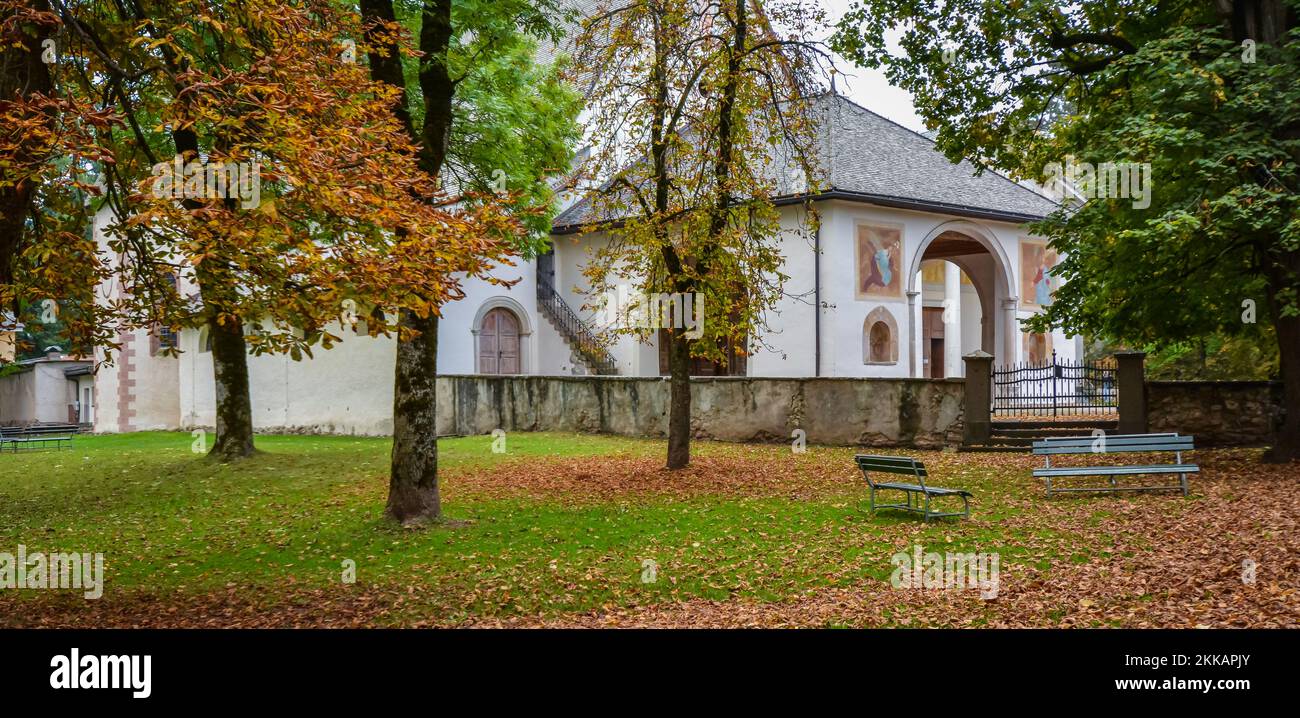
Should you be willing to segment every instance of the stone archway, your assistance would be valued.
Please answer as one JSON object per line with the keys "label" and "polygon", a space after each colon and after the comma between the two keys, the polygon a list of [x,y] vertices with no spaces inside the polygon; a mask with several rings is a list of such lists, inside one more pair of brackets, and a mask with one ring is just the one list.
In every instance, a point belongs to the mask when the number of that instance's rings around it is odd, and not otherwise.
{"label": "stone archway", "polygon": [[921,287],[916,281],[923,261],[942,260],[957,266],[969,278],[978,298],[981,317],[979,348],[995,357],[998,363],[1010,361],[1016,356],[1015,340],[1018,336],[1018,324],[1015,313],[1018,303],[1014,292],[1015,282],[1012,264],[1001,243],[991,231],[977,223],[965,220],[956,220],[939,224],[926,235],[912,257],[906,277],[909,306],[908,319],[909,375],[920,376],[917,342],[922,339],[917,317],[921,312]]}

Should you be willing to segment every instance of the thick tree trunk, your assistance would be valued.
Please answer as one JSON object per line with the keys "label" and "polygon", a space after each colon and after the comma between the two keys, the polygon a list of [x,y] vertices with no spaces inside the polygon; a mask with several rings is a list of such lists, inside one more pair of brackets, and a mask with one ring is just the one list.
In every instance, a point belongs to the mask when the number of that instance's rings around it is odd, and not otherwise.
{"label": "thick tree trunk", "polygon": [[254,448],[247,351],[241,322],[236,319],[221,325],[212,320],[208,326],[212,339],[212,353],[214,369],[216,407],[216,440],[208,456],[222,461],[241,459],[253,455]]}
{"label": "thick tree trunk", "polygon": [[670,396],[667,463],[667,469],[678,469],[686,467],[690,460],[691,416],[691,401],[689,341],[682,329],[673,329],[670,333],[669,362],[670,382]]}
{"label": "thick tree trunk", "polygon": [[[41,23],[32,27],[22,37],[22,46],[0,48],[0,103],[23,100],[37,93],[50,96],[54,94],[53,82],[48,66],[40,59],[44,51],[43,41],[51,38],[56,26]],[[36,187],[31,182],[21,182],[16,185],[0,188],[0,285],[8,286],[14,282],[17,261],[23,250],[27,235],[26,222],[31,210]],[[34,0],[32,8],[47,13],[50,8],[47,0]],[[7,310],[18,316],[18,298],[14,297],[10,306],[0,307],[0,313]],[[47,129],[54,130],[54,117],[50,116],[45,123]],[[29,155],[16,158],[25,163],[37,158]]]}
{"label": "thick tree trunk", "polygon": [[1275,325],[1280,353],[1280,365],[1284,389],[1284,406],[1285,416],[1272,449],[1266,454],[1265,460],[1273,462],[1286,462],[1300,459],[1300,317],[1291,316],[1275,319]]}
{"label": "thick tree trunk", "polygon": [[1271,308],[1279,351],[1281,377],[1284,385],[1284,398],[1283,405],[1285,416],[1272,448],[1265,456],[1266,461],[1280,463],[1300,459],[1300,316],[1283,316],[1283,306],[1279,298],[1295,291],[1297,279],[1300,275],[1300,252],[1293,251],[1285,254],[1266,267],[1271,303]]}
{"label": "thick tree trunk", "polygon": [[395,365],[394,428],[390,473],[390,484],[386,515],[405,524],[441,519],[440,496],[437,469],[437,440],[436,365],[438,320],[435,315],[424,320],[410,312],[403,312],[402,327],[419,332],[413,339],[398,342]]}
{"label": "thick tree trunk", "polygon": [[[401,325],[419,333],[411,339],[398,339],[394,393],[394,430],[387,515],[407,525],[442,519],[437,471],[436,400],[437,316],[424,319],[404,311]],[[392,0],[362,0],[361,7],[363,18],[371,27],[368,40],[387,51],[369,54],[371,78],[402,89],[393,113],[420,147],[419,168],[437,179],[445,162],[452,119],[452,103],[455,87],[446,64],[452,33],[451,0],[424,0],[418,42],[424,55],[418,75],[424,102],[424,122],[418,134],[408,110],[405,81],[396,45],[376,35],[374,22],[392,22],[395,18]]]}

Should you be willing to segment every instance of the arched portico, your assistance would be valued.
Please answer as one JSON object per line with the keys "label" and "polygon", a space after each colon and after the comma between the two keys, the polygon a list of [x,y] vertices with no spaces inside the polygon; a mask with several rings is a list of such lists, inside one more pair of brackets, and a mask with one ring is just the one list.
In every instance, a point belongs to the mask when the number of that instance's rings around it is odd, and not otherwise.
{"label": "arched portico", "polygon": [[927,233],[911,256],[906,276],[908,301],[909,372],[911,376],[921,376],[918,346],[920,341],[921,289],[918,279],[922,263],[927,260],[944,260],[960,268],[970,280],[978,297],[981,313],[980,348],[995,357],[995,363],[1008,363],[1016,356],[1015,340],[1018,335],[1018,324],[1015,313],[1019,302],[1012,289],[1016,286],[1011,262],[1004,247],[993,232],[978,223],[967,220],[955,220],[938,224]]}

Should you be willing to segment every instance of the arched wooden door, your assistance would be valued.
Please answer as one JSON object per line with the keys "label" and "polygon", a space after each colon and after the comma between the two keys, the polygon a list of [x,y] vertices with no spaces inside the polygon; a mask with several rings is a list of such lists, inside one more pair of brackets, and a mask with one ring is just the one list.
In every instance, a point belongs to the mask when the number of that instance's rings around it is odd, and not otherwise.
{"label": "arched wooden door", "polygon": [[518,318],[509,310],[502,308],[491,309],[485,316],[479,334],[479,374],[520,374],[520,326]]}

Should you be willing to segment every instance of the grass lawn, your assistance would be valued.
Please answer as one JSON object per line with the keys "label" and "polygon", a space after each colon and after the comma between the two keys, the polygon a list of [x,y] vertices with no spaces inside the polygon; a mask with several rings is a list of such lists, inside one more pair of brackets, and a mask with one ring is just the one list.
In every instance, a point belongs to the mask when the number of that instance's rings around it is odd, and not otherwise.
{"label": "grass lawn", "polygon": [[[870,516],[851,448],[812,447],[798,455],[785,445],[696,444],[693,467],[679,473],[662,470],[663,442],[568,434],[510,434],[506,454],[493,453],[489,435],[440,442],[444,512],[466,524],[408,531],[383,519],[389,445],[386,439],[315,436],[258,436],[258,456],[233,465],[214,464],[193,453],[186,432],[77,437],[74,450],[0,455],[0,550],[103,552],[106,590],[100,600],[83,600],[79,591],[0,590],[0,625],[308,626],[313,625],[810,625],[847,626],[988,625],[1299,625],[1300,467],[1263,467],[1252,450],[1195,452],[1202,469],[1191,498],[1157,494],[1044,498],[1029,455],[899,452],[924,457],[936,485],[966,488],[975,494],[970,521],[930,523],[886,512]],[[996,552],[1001,570],[997,598],[984,601],[977,590],[902,590],[891,588],[892,556],[917,545],[929,552]],[[355,584],[343,581],[344,560],[355,562]],[[1241,568],[1245,559],[1256,567],[1248,582]]]}

